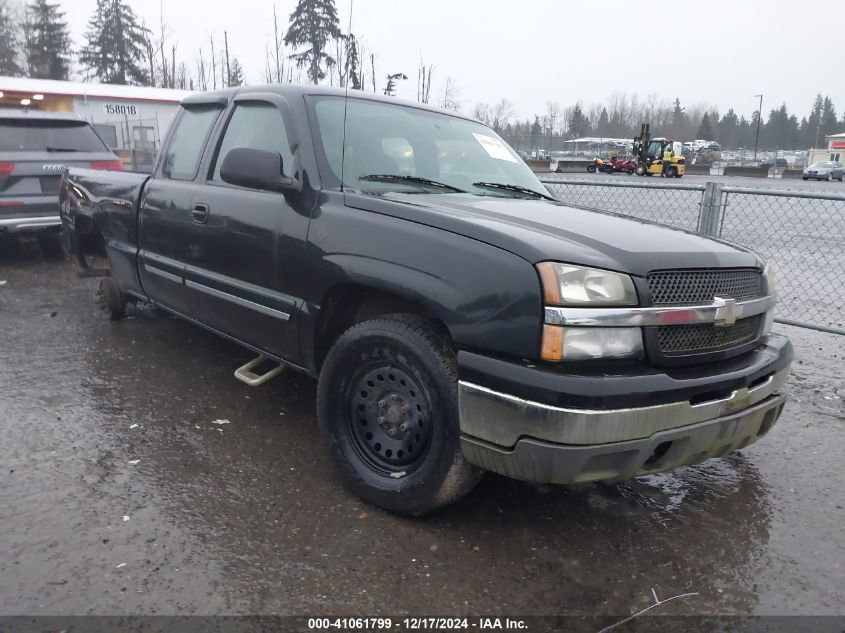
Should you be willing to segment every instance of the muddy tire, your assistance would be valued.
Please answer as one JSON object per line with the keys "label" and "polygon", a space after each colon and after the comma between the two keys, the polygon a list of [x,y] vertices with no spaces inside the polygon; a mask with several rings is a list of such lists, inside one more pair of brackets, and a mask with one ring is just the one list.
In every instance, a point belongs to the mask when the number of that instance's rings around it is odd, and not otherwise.
{"label": "muddy tire", "polygon": [[409,315],[389,315],[355,325],[340,336],[331,349],[321,369],[317,397],[318,421],[332,460],[346,486],[363,499],[386,510],[407,515],[421,515],[460,499],[478,483],[484,472],[465,461],[460,448],[456,357],[450,342],[428,321]]}

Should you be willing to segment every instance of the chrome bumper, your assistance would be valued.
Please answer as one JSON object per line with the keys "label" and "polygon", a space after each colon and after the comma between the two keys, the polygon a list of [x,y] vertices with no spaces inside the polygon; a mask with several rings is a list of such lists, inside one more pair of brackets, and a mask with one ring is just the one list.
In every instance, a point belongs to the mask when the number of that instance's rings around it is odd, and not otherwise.
{"label": "chrome bumper", "polygon": [[462,434],[504,447],[511,447],[523,436],[560,444],[579,445],[600,444],[646,438],[657,432],[712,420],[751,407],[779,391],[786,382],[789,366],[773,374],[754,387],[735,390],[727,398],[692,404],[687,401],[637,408],[606,410],[569,409],[552,406],[519,398],[464,381],[459,382],[460,423]]}
{"label": "chrome bumper", "polygon": [[687,401],[635,408],[607,410],[568,409],[526,400],[464,381],[459,381],[459,403],[462,449],[466,460],[485,469],[519,479],[559,484],[597,480],[615,480],[659,472],[721,456],[749,445],[767,433],[781,414],[786,398],[777,393],[784,384],[789,370],[788,366],[765,378],[760,384],[735,390],[726,398],[693,404]]}
{"label": "chrome bumper", "polygon": [[35,230],[60,226],[61,222],[59,214],[48,216],[41,216],[4,218],[0,218],[0,231],[13,232],[31,230]]}
{"label": "chrome bumper", "polygon": [[745,447],[765,435],[773,426],[783,410],[785,399],[782,395],[773,395],[759,403],[740,412],[710,421],[656,433],[648,438],[607,444],[575,446],[549,443],[527,438],[520,439],[513,448],[506,449],[488,444],[470,437],[462,437],[462,451],[467,461],[488,470],[514,478],[545,483],[562,484],[600,480],[613,481],[670,470],[682,466],[700,463],[708,459],[722,456]]}

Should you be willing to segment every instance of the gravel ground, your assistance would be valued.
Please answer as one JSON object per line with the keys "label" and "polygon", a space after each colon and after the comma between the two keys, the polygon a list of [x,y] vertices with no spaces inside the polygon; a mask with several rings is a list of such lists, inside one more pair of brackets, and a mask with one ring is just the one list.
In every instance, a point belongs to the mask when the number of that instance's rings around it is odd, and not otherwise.
{"label": "gravel ground", "polygon": [[137,310],[126,320],[112,324],[95,307],[96,280],[81,278],[62,260],[45,260],[34,245],[1,243],[0,253],[0,511],[0,614],[427,614],[627,614],[652,604],[652,587],[662,597],[688,592],[699,595],[665,605],[662,612],[677,614],[845,614],[845,477],[842,466],[845,420],[843,372],[845,338],[786,327],[798,354],[788,386],[791,398],[781,420],[764,440],[734,455],[670,473],[613,485],[537,486],[488,475],[476,491],[460,503],[425,519],[401,519],[366,505],[340,488],[320,445],[314,414],[315,384],[291,372],[256,390],[235,381],[231,372],[251,354],[186,322],[149,310]]}

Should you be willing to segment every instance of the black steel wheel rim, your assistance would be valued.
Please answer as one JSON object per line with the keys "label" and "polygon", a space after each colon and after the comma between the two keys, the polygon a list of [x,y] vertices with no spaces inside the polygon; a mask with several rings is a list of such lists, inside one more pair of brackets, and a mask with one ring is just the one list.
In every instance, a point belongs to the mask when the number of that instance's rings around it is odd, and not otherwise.
{"label": "black steel wheel rim", "polygon": [[347,400],[349,404],[349,432],[354,446],[360,457],[376,472],[385,475],[402,472],[411,472],[422,463],[430,447],[432,434],[431,407],[427,393],[417,379],[404,369],[393,364],[380,360],[360,368],[352,378]]}

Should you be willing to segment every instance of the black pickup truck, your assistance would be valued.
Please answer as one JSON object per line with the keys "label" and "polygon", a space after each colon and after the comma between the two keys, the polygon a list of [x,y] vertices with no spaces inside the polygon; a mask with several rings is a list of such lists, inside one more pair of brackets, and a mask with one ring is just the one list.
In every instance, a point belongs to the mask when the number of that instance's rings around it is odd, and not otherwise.
{"label": "black pickup truck", "polygon": [[[652,223],[576,207],[554,200],[515,152],[485,125],[460,115],[393,99],[316,87],[265,86],[194,95],[182,103],[151,176],[70,168],[60,188],[62,226],[72,244],[101,244],[112,270],[100,285],[113,318],[122,316],[127,301],[145,300],[255,351],[258,357],[235,373],[242,381],[255,385],[288,366],[318,377],[318,423],[344,482],[364,499],[392,511],[419,515],[462,497],[489,470],[520,479],[556,483],[623,479],[704,461],[747,446],[771,430],[784,405],[783,387],[792,357],[790,341],[770,332],[776,295],[764,260],[746,248]],[[253,368],[261,359],[275,368],[263,374]]]}

